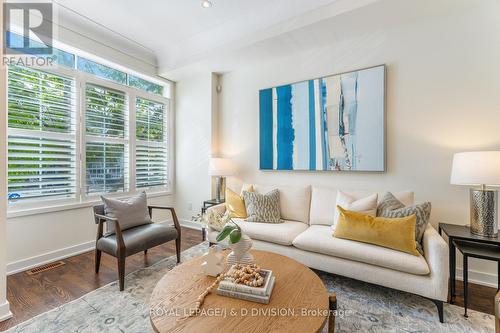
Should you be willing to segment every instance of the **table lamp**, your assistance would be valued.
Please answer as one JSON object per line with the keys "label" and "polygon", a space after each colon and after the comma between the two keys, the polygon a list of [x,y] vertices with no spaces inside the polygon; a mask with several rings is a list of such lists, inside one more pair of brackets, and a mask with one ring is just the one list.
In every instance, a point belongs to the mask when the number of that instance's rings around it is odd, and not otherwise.
{"label": "table lamp", "polygon": [[470,230],[474,234],[486,237],[497,237],[498,231],[498,192],[486,186],[500,186],[500,151],[478,151],[476,152],[465,152],[454,154],[450,183],[457,185],[477,186],[481,188],[470,188]]}
{"label": "table lamp", "polygon": [[231,176],[233,173],[232,165],[229,159],[223,158],[210,158],[209,176],[215,176],[217,180],[216,187],[216,201],[221,203],[221,193],[223,185],[224,180],[226,176]]}

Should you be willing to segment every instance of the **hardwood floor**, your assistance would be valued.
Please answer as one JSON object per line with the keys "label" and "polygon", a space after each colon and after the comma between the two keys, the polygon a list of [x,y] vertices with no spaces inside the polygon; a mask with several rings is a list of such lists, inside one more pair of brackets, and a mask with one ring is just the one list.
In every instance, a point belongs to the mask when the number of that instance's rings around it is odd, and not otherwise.
{"label": "hardwood floor", "polygon": [[[7,283],[7,295],[14,317],[6,321],[0,323],[0,332],[32,317],[78,298],[91,291],[101,287],[117,279],[117,266],[116,259],[103,253],[99,275],[94,274],[94,252],[92,251],[62,260],[66,263],[61,267],[31,276],[24,272],[8,276]],[[126,265],[126,273],[151,265],[167,257],[175,254],[175,243],[171,242],[149,250],[145,257],[142,252],[127,258]],[[469,284],[469,309],[493,314],[494,307],[493,303],[496,289],[474,284]],[[201,231],[190,229],[182,228],[182,251],[199,243],[203,240]],[[457,280],[457,294],[455,304],[463,307],[463,287],[461,282]]]}
{"label": "hardwood floor", "polygon": [[[494,298],[497,292],[497,289],[480,285],[474,284],[469,283],[469,292],[468,309],[476,310],[482,312],[494,315]],[[453,304],[455,305],[463,307],[463,281],[456,281],[457,286],[455,299]]]}
{"label": "hardwood floor", "polygon": [[[31,276],[24,272],[11,275],[7,279],[7,297],[13,314],[13,318],[0,323],[0,332],[41,313],[45,312],[82,296],[87,293],[118,279],[116,258],[102,253],[101,265],[99,274],[94,274],[94,250],[70,258],[64,259],[65,265],[54,269]],[[151,265],[167,257],[175,255],[175,242],[172,242],[150,249],[146,256],[141,252],[126,259],[126,273]],[[182,228],[182,243],[181,251],[198,244],[202,241],[202,232],[197,230]]]}

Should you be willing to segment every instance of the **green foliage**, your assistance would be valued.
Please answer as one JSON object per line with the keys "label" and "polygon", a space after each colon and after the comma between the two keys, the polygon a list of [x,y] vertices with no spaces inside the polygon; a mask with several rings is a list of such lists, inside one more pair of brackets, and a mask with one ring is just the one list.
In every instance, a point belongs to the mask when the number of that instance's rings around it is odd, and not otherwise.
{"label": "green foliage", "polygon": [[219,233],[216,238],[217,242],[221,242],[222,241],[227,237],[229,236],[229,239],[232,244],[234,244],[240,241],[242,234],[241,228],[233,221],[231,219]]}
{"label": "green foliage", "polygon": [[229,235],[230,239],[230,242],[234,244],[239,242],[241,238],[242,235],[240,230],[239,229],[235,229],[231,231]]}
{"label": "green foliage", "polygon": [[127,85],[127,74],[125,73],[105,65],[100,64],[98,63],[82,57],[77,57],[77,69],[97,76],[103,78],[122,84]]}
{"label": "green foliage", "polygon": [[163,95],[163,93],[164,87],[160,85],[154,83],[135,76],[129,74],[128,77],[128,85],[151,93],[159,95]]}
{"label": "green foliage", "polygon": [[160,142],[164,140],[164,114],[165,106],[164,104],[141,98],[136,98],[136,136],[138,140],[155,141]]}
{"label": "green foliage", "polygon": [[24,67],[14,66],[10,66],[8,73],[8,105],[9,127],[54,132],[70,133],[72,129],[72,112],[74,80],[39,70]]}
{"label": "green foliage", "polygon": [[223,240],[228,236],[230,232],[236,228],[235,226],[227,224],[221,231],[220,231],[216,238],[217,242],[219,242]]}
{"label": "green foliage", "polygon": [[87,84],[85,97],[86,107],[86,133],[89,135],[125,138],[125,133],[126,98],[125,93],[96,85],[91,84]]}

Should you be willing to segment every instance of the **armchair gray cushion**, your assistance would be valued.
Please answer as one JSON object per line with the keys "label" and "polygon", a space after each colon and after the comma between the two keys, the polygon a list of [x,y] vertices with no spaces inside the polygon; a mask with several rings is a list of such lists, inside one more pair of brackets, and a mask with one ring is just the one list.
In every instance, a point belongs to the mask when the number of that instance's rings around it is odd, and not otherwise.
{"label": "armchair gray cushion", "polygon": [[[122,232],[123,239],[125,247],[125,255],[128,256],[162,244],[177,238],[178,233],[175,227],[160,223],[151,223],[127,229]],[[112,255],[117,256],[118,252],[118,243],[116,239],[116,234],[112,234],[98,239],[96,246],[97,249]]]}
{"label": "armchair gray cushion", "polygon": [[[147,204],[147,197],[145,192],[138,193],[138,195],[122,200],[101,197],[104,204],[105,216],[117,219],[122,231],[141,225],[152,223]],[[115,234],[114,222],[108,222],[106,235]]]}

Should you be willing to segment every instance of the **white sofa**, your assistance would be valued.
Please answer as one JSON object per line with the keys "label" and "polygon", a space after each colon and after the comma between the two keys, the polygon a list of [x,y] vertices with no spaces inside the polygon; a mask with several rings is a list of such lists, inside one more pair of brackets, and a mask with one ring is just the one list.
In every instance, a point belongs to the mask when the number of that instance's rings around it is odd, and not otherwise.
{"label": "white sofa", "polygon": [[[288,256],[312,268],[403,291],[423,296],[431,300],[437,305],[440,321],[443,322],[443,301],[447,301],[448,283],[448,246],[435,229],[429,224],[423,236],[424,256],[417,257],[403,252],[369,244],[332,237],[332,227],[334,216],[337,190],[310,186],[298,187],[253,185],[256,192],[265,193],[275,188],[279,189],[281,216],[285,222],[278,224],[247,222],[240,219],[233,219],[253,241],[254,248],[273,252]],[[413,192],[395,192],[395,196],[406,205],[413,205]],[[207,235],[208,241],[215,244],[217,232],[208,228]],[[357,191],[343,191],[353,196],[361,196],[369,193]],[[210,208],[222,212],[226,209],[224,204]]]}

